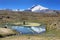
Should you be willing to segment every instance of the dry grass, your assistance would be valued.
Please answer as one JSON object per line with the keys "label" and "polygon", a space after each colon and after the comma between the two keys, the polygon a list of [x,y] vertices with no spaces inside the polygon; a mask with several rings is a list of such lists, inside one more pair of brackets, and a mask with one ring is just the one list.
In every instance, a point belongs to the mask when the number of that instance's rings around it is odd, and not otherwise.
{"label": "dry grass", "polygon": [[16,22],[11,24],[17,25],[29,26],[40,26],[42,24],[38,23],[30,22],[26,22],[25,25],[23,25],[23,22]]}
{"label": "dry grass", "polygon": [[29,23],[26,25],[23,26],[40,26],[42,24],[36,23],[27,22]]}
{"label": "dry grass", "polygon": [[[16,23],[17,21],[20,22],[20,21],[27,20],[27,21],[40,22],[40,23],[46,24],[47,26],[46,28],[47,28],[47,30],[49,30],[48,34],[52,34],[53,33],[53,34],[56,34],[54,37],[50,37],[48,36],[47,38],[46,35],[45,36],[43,35],[43,36],[12,36],[12,37],[0,38],[0,40],[60,40],[60,38],[59,38],[60,36],[59,35],[60,35],[60,32],[59,31],[60,31],[59,27],[60,28],[60,23],[59,22],[60,22],[60,14],[57,14],[57,15],[44,14],[42,15],[40,13],[33,13],[33,12],[12,12],[12,11],[2,11],[0,12],[0,17],[2,18],[0,19],[0,24],[7,23],[9,22],[9,23],[14,23],[14,24],[19,25],[20,23]],[[40,24],[35,24],[35,23],[33,23],[26,26],[30,26],[31,25],[31,26],[35,26]],[[4,35],[5,31],[4,30],[6,30],[6,29],[3,29],[3,32],[0,32],[0,33],[3,33]],[[7,30],[6,32],[8,33],[9,31]],[[10,18],[7,18],[8,15]],[[56,37],[58,35],[59,37]],[[52,31],[53,29],[54,31]],[[56,21],[58,21],[56,22]],[[55,25],[55,24],[57,24]],[[55,29],[57,29],[55,30]],[[2,16],[3,16],[3,17]],[[1,31],[1,30],[0,31]],[[7,31],[8,31],[8,32]]]}
{"label": "dry grass", "polygon": [[30,35],[32,36],[28,35],[29,36],[25,35],[20,35],[22,36],[15,36],[3,38],[0,38],[0,40],[60,40],[60,38],[58,37],[50,37],[40,36],[36,35],[38,36],[34,36]]}

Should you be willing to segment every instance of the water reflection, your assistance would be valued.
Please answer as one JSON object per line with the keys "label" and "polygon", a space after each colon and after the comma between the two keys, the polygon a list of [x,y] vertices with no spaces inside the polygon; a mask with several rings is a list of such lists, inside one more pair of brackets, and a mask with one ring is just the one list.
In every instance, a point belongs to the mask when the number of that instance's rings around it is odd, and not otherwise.
{"label": "water reflection", "polygon": [[35,27],[31,26],[33,27],[27,26],[12,26],[12,29],[17,31],[18,32],[22,34],[39,34],[46,31],[45,27],[43,26],[39,27],[41,26],[37,27]]}

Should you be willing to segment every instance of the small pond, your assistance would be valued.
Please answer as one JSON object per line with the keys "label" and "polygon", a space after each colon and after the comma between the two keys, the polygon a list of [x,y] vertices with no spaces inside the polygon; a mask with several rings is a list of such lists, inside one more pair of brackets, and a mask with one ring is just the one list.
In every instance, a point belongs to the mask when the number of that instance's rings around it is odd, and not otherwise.
{"label": "small pond", "polygon": [[38,34],[43,33],[47,30],[46,29],[44,25],[42,26],[35,26],[37,27],[33,26],[12,26],[12,29],[15,30],[21,34]]}

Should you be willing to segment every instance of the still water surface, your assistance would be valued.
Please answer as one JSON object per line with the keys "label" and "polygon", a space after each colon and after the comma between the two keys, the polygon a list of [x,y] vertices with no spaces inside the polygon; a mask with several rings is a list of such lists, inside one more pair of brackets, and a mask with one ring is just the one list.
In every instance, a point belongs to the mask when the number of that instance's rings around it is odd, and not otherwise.
{"label": "still water surface", "polygon": [[15,30],[21,34],[38,34],[42,33],[46,31],[45,26],[39,26],[35,27],[31,26],[33,27],[29,26],[12,26],[12,29]]}

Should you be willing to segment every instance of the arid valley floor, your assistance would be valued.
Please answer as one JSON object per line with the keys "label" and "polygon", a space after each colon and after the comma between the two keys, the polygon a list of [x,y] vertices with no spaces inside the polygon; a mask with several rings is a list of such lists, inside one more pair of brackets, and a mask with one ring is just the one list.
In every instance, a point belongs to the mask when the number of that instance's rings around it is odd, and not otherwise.
{"label": "arid valley floor", "polygon": [[[0,40],[60,40],[60,14],[56,13],[57,14],[44,14],[40,13],[28,12],[18,12],[20,11],[17,12],[4,10],[0,10],[0,28],[4,27],[6,23],[7,25],[7,23],[10,24],[17,25],[21,25],[21,21],[22,23],[25,19],[26,22],[31,22],[36,23],[45,24],[46,26],[46,32],[42,34],[36,35],[17,35],[16,37],[16,35],[4,37],[2,38],[0,38]],[[0,31],[0,36],[1,34],[1,29]],[[6,35],[5,33],[4,35]]]}

